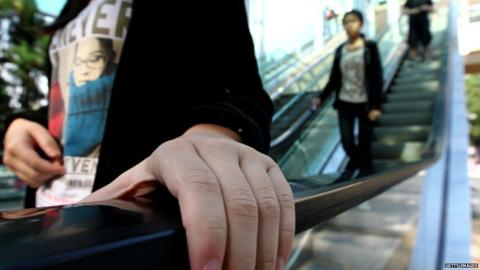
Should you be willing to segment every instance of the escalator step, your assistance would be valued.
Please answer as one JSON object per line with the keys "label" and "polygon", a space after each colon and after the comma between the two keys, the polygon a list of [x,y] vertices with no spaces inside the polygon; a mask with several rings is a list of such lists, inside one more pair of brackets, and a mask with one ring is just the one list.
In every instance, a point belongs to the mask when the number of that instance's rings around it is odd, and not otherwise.
{"label": "escalator step", "polygon": [[438,80],[434,81],[426,81],[410,83],[395,84],[389,89],[393,92],[404,91],[428,91],[426,90],[434,91],[438,89],[440,85]]}
{"label": "escalator step", "polygon": [[417,125],[427,125],[431,124],[432,118],[432,113],[419,113],[389,113],[382,115],[378,122],[379,126],[390,126],[388,127],[394,126]]}
{"label": "escalator step", "polygon": [[401,71],[397,74],[395,79],[399,79],[401,80],[403,79],[421,75],[421,76],[428,77],[436,76],[438,79],[439,71],[439,70],[422,71],[406,70],[405,71]]}
{"label": "escalator step", "polygon": [[442,64],[440,59],[433,59],[428,61],[422,62],[413,61],[408,59],[403,63],[400,72],[407,71],[418,71],[416,72],[423,71],[429,71],[436,70],[440,69]]}
{"label": "escalator step", "polygon": [[394,81],[394,84],[411,83],[417,83],[423,81],[437,80],[438,78],[438,74],[432,73],[428,73],[426,74],[413,74],[410,76],[396,77]]}
{"label": "escalator step", "polygon": [[420,159],[426,145],[422,142],[406,142],[398,144],[390,144],[378,143],[374,142],[372,145],[372,155],[374,159],[395,159],[400,161],[409,162],[415,161]]}
{"label": "escalator step", "polygon": [[430,126],[404,126],[402,127],[376,127],[374,130],[374,141],[387,144],[391,144],[402,143],[408,141],[415,141],[419,142],[427,140],[431,129]]}
{"label": "escalator step", "polygon": [[419,93],[414,92],[410,93],[409,93],[396,92],[392,93],[387,96],[387,100],[390,102],[398,102],[411,101],[432,100],[436,97],[436,92],[417,92]]}
{"label": "escalator step", "polygon": [[433,101],[417,101],[413,102],[405,102],[391,103],[387,103],[383,105],[383,109],[384,113],[414,113],[423,112],[421,113],[429,112],[432,110],[433,106]]}

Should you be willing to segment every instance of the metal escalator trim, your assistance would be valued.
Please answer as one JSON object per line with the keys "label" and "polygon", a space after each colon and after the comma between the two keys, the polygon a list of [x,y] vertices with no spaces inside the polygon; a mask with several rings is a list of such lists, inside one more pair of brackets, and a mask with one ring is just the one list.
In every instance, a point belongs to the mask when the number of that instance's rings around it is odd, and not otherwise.
{"label": "metal escalator trim", "polygon": [[318,224],[348,209],[381,193],[385,190],[413,175],[434,163],[436,159],[432,159],[401,166],[401,168],[383,173],[373,175],[360,181],[353,180],[350,184],[344,185],[344,183],[331,186],[317,188],[295,194],[296,216],[296,232],[297,234]]}
{"label": "metal escalator trim", "polygon": [[276,147],[287,139],[304,124],[307,119],[313,114],[313,110],[307,110],[295,121],[287,131],[283,133],[272,141],[271,144],[272,148]]}
{"label": "metal escalator trim", "polygon": [[288,80],[286,84],[274,90],[270,97],[273,100],[275,100],[287,89],[306,74],[325,61],[334,54],[334,52],[330,52],[320,57],[318,61],[316,61],[308,66],[306,69],[299,73],[295,75],[292,79]]}
{"label": "metal escalator trim", "polygon": [[286,111],[290,109],[291,106],[295,103],[302,97],[303,97],[304,93],[303,93],[295,95],[293,98],[292,98],[275,113],[272,118],[272,123],[277,121]]}

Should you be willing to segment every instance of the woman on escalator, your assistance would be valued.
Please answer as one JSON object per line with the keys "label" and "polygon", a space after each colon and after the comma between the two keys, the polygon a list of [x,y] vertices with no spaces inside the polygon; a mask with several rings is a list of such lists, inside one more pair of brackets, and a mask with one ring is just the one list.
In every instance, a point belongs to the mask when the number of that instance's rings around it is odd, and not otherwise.
{"label": "woman on escalator", "polygon": [[[353,10],[344,14],[343,25],[349,39],[336,49],[334,61],[329,81],[324,90],[318,97],[313,100],[313,107],[317,109],[328,96],[335,92],[334,108],[338,110],[340,132],[342,145],[349,159],[346,169],[337,180],[338,182],[352,179],[358,170],[357,178],[373,173],[373,166],[371,154],[372,125],[381,115],[381,108],[383,79],[381,63],[377,45],[374,41],[366,40],[361,31],[363,24],[363,15],[358,10]],[[357,119],[359,124],[358,143],[355,142],[354,124]]]}

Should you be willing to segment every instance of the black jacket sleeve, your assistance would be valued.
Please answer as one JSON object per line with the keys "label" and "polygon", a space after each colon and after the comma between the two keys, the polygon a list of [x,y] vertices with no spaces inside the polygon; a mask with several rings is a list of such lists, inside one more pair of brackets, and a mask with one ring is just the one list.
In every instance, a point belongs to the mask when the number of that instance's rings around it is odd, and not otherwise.
{"label": "black jacket sleeve", "polygon": [[215,25],[220,31],[213,37],[215,44],[206,49],[211,51],[212,59],[222,68],[216,69],[216,76],[220,86],[220,91],[204,92],[192,105],[186,121],[188,126],[200,123],[208,123],[217,124],[232,129],[240,134],[242,142],[264,153],[268,153],[270,142],[270,125],[273,112],[273,105],[269,97],[263,88],[258,70],[252,38],[250,34],[243,0],[217,1],[222,7],[222,14],[215,14],[220,17],[222,26]]}
{"label": "black jacket sleeve", "polygon": [[338,91],[341,86],[342,75],[341,73],[340,66],[341,52],[341,48],[344,46],[342,45],[336,49],[335,53],[334,60],[330,75],[329,80],[327,84],[324,89],[319,96],[322,101],[324,100],[331,95],[333,91]]}
{"label": "black jacket sleeve", "polygon": [[8,116],[5,121],[3,133],[3,138],[8,128],[13,121],[20,118],[26,119],[40,124],[45,127],[49,126],[48,125],[48,106],[44,106],[34,111],[25,111],[13,114]]}
{"label": "black jacket sleeve", "polygon": [[369,42],[368,47],[369,48],[370,60],[371,62],[369,67],[369,72],[370,76],[368,77],[370,88],[370,105],[371,109],[375,109],[380,110],[382,109],[383,87],[384,82],[383,79],[383,73],[381,61],[379,51],[376,42]]}

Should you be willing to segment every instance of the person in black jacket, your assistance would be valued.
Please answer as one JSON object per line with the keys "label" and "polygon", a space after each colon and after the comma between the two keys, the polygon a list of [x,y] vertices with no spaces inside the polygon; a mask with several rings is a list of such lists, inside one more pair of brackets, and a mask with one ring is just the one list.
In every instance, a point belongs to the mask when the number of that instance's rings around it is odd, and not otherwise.
{"label": "person in black jacket", "polygon": [[[270,142],[269,128],[273,106],[261,83],[243,0],[183,1],[91,0],[69,0],[52,27],[52,40],[49,47],[51,88],[49,95],[49,106],[34,112],[24,112],[11,116],[6,123],[4,146],[4,163],[28,184],[26,207],[43,206],[112,199],[143,194],[161,183],[178,199],[187,236],[191,269],[264,269],[283,268],[293,243],[295,228],[294,202],[291,190],[277,164],[266,155]],[[103,129],[96,120],[96,128],[68,124],[74,115],[78,123],[87,123],[81,118],[94,114],[105,119]],[[64,151],[75,148],[77,143],[86,143],[88,151]],[[107,73],[101,71],[112,61],[116,68]],[[83,91],[81,99],[68,100],[76,91]],[[98,143],[90,139],[89,132],[99,132],[94,138],[102,138]],[[103,39],[111,39],[112,46],[105,50]],[[85,42],[97,39],[103,42]]]}
{"label": "person in black jacket", "polygon": [[[334,106],[338,111],[340,130],[342,145],[349,159],[346,169],[339,178],[338,181],[350,180],[359,168],[358,178],[372,173],[373,169],[371,153],[372,122],[377,120],[381,115],[381,110],[383,79],[381,61],[376,43],[365,39],[360,31],[363,24],[363,16],[358,10],[352,10],[344,15],[343,22],[345,30],[348,36],[348,41],[336,48],[334,61],[329,81],[321,95],[313,100],[313,107],[319,107],[324,100],[334,92],[335,96]],[[358,145],[355,143],[354,128],[357,118],[359,125]]]}
{"label": "person in black jacket", "polygon": [[408,43],[410,47],[411,55],[412,59],[417,61],[420,60],[418,53],[418,49],[419,45],[423,45],[423,58],[425,59],[429,58],[430,50],[429,46],[432,38],[429,27],[430,29],[429,13],[433,12],[433,4],[431,0],[407,0],[403,8],[403,13],[409,15],[409,26]]}

